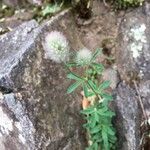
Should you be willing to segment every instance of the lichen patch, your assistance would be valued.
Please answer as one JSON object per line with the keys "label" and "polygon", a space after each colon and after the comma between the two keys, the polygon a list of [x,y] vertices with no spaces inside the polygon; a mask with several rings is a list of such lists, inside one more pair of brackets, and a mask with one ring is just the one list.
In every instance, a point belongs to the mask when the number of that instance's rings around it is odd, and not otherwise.
{"label": "lichen patch", "polygon": [[141,25],[137,25],[130,29],[130,31],[128,35],[130,40],[131,40],[131,44],[130,42],[129,47],[132,53],[133,58],[135,58],[135,59],[139,57],[140,57],[140,56],[142,52],[142,48],[143,50],[144,44],[148,43],[147,42],[146,35],[145,36],[146,25],[144,24],[139,24]]}
{"label": "lichen patch", "polygon": [[1,106],[0,108],[0,119],[1,117],[0,126],[0,132],[1,132],[0,136],[2,136],[2,134],[6,134],[9,135],[9,132],[13,130],[13,124],[11,123],[13,123],[12,119],[10,119],[3,111]]}

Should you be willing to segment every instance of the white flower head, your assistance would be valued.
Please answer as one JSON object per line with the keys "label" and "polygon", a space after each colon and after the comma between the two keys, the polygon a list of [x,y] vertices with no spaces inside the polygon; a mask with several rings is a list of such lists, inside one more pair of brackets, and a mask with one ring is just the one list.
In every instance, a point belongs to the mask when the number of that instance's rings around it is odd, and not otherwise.
{"label": "white flower head", "polygon": [[77,52],[76,61],[76,63],[80,65],[89,64],[92,57],[92,53],[89,49],[85,48],[81,49],[81,50]]}
{"label": "white flower head", "polygon": [[45,38],[45,43],[44,41],[43,45],[45,52],[45,57],[54,61],[58,63],[67,61],[69,57],[69,45],[67,40],[65,36],[61,33],[57,31],[53,31],[49,33],[48,33]]}

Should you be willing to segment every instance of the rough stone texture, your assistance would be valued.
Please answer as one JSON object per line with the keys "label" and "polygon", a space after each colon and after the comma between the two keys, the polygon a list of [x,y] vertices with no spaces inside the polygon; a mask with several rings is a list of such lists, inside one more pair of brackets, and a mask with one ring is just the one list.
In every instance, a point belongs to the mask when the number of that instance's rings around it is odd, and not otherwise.
{"label": "rough stone texture", "polygon": [[42,1],[44,0],[2,0],[3,3],[12,8],[17,8],[15,7],[19,8],[26,5],[28,3],[34,5],[42,5]]}
{"label": "rough stone texture", "polygon": [[25,1],[26,0],[20,0],[22,1],[18,0],[2,0],[3,3],[10,7],[12,7],[12,8],[21,6]]}
{"label": "rough stone texture", "polygon": [[150,80],[148,80],[144,82],[141,82],[139,86],[139,90],[142,100],[142,101],[144,105],[145,110],[148,117],[150,118]]}
{"label": "rough stone texture", "polygon": [[[145,6],[136,9],[126,13],[119,30],[118,29],[118,25],[123,18],[117,18],[114,12],[109,13],[106,9],[94,1],[93,18],[90,20],[75,24],[74,21],[74,17],[69,12],[64,12],[53,18],[40,26],[34,21],[27,22],[16,28],[12,31],[0,37],[0,59],[1,63],[0,68],[0,91],[4,93],[0,97],[0,117],[4,119],[0,123],[0,145],[2,150],[18,150],[22,149],[51,150],[84,150],[86,146],[84,131],[81,127],[82,120],[79,114],[80,106],[80,98],[76,95],[69,95],[65,94],[69,83],[65,78],[66,73],[61,64],[57,64],[49,60],[45,59],[45,53],[42,46],[46,33],[53,30],[57,30],[63,32],[69,41],[72,50],[77,50],[84,46],[86,46],[91,49],[101,47],[101,43],[110,39],[115,42],[117,33],[118,35],[118,46],[116,56],[116,63],[122,80],[134,79],[128,74],[137,74],[140,78],[139,88],[145,107],[149,105],[148,97],[149,99],[149,79],[150,75],[149,68],[149,41],[150,11],[149,3],[145,3]],[[114,123],[117,127],[119,143],[119,150],[138,150],[139,142],[139,130],[140,120],[139,111],[140,109],[137,104],[136,91],[127,85],[121,82],[116,89],[116,101],[114,101],[116,116]],[[112,76],[115,81],[112,87],[113,89],[116,87],[117,77],[117,72],[115,71]],[[108,69],[105,74],[111,74],[112,72]],[[114,51],[114,47],[110,48]]]}
{"label": "rough stone texture", "polygon": [[129,86],[124,83],[120,83],[117,88],[116,91],[115,106],[116,116],[115,125],[117,130],[118,138],[118,149],[121,150],[137,150],[139,149],[140,135],[140,129],[139,131],[140,123],[140,114],[141,110],[139,109],[138,108],[138,103],[135,91],[129,87]]}
{"label": "rough stone texture", "polygon": [[86,21],[87,20],[76,20],[76,21],[78,25],[79,34],[82,38],[81,39],[82,43],[88,48],[92,50],[94,50],[97,48],[103,47],[101,46],[104,44],[102,44],[104,40],[110,41],[110,40],[115,42],[115,40],[117,35],[118,29],[117,20],[117,16],[114,11],[108,11],[100,1],[93,1],[93,15],[91,19]]}
{"label": "rough stone texture", "polygon": [[117,85],[119,82],[118,74],[116,70],[112,68],[109,68],[105,70],[104,71],[102,75],[103,80],[106,81],[104,80],[109,80],[111,82],[110,86],[112,89],[116,89]]}
{"label": "rough stone texture", "polygon": [[120,27],[120,32],[118,38],[118,42],[117,61],[118,69],[120,73],[122,79],[127,80],[128,80],[128,76],[133,73],[138,75],[141,79],[147,80],[150,79],[150,50],[149,52],[150,46],[150,5],[149,3],[145,3],[144,7],[140,7],[131,11],[127,13],[126,14],[124,18]]}
{"label": "rough stone texture", "polygon": [[0,118],[3,118],[0,122],[0,144],[2,150],[36,150],[40,149],[45,150],[82,150],[86,147],[85,136],[81,125],[82,123],[81,116],[79,115],[80,105],[80,98],[76,95],[67,95],[66,90],[69,85],[65,77],[66,75],[63,65],[54,63],[50,60],[45,59],[45,51],[43,50],[42,43],[44,41],[44,37],[47,32],[54,30],[58,30],[64,33],[69,40],[72,49],[76,49],[79,45],[77,43],[75,30],[74,24],[68,11],[64,12],[53,18],[49,21],[40,26],[33,20],[23,24],[16,28],[12,31],[0,37],[0,59],[1,63],[0,68],[0,88],[3,93],[3,97],[0,102]]}
{"label": "rough stone texture", "polygon": [[[127,143],[125,150],[138,150],[139,142],[139,137],[137,132],[141,129],[135,128],[140,125],[138,121],[142,122],[143,121],[137,118],[139,109],[141,116],[143,116],[140,104],[138,108],[136,103],[135,105],[136,98],[135,100],[135,94],[131,93],[137,93],[137,95],[141,97],[144,105],[144,108],[148,116],[150,115],[150,105],[149,101],[150,95],[150,81],[149,83],[150,77],[150,3],[145,2],[144,6],[131,11],[127,12],[120,26],[120,32],[118,38],[118,49],[116,57],[117,66],[122,80],[131,85],[132,89],[128,89],[128,88],[121,85],[117,88],[117,99],[118,111],[121,111],[117,114],[118,118],[120,113],[123,118],[123,125],[122,129],[125,129],[121,135],[125,135],[124,139]],[[133,80],[135,80],[138,86],[136,91],[133,85]],[[137,91],[138,89],[139,95]],[[121,130],[121,125],[120,128]]]}

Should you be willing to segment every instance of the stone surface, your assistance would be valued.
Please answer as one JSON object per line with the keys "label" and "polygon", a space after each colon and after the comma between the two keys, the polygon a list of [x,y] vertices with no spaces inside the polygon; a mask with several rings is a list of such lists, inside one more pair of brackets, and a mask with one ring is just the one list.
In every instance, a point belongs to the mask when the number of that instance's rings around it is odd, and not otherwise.
{"label": "stone surface", "polygon": [[[84,46],[91,49],[101,47],[101,43],[108,38],[115,40],[118,33],[118,38],[115,58],[121,80],[130,81],[134,79],[138,79],[139,89],[141,95],[146,109],[148,112],[149,98],[149,79],[150,75],[149,68],[149,41],[150,11],[149,3],[145,3],[144,8],[140,7],[125,14],[118,18],[114,12],[109,12],[101,5],[99,6],[95,0],[94,5],[93,18],[89,21],[79,24],[74,22],[74,18],[72,14],[67,11],[65,11],[39,26],[37,22],[33,20],[25,23],[6,34],[0,36],[0,86],[0,117],[3,117],[5,122],[0,123],[0,137],[0,145],[2,150],[18,150],[22,149],[51,150],[84,150],[86,146],[85,133],[82,127],[82,119],[79,114],[80,106],[80,98],[77,94],[67,95],[66,90],[69,84],[65,77],[66,73],[62,64],[57,64],[51,60],[45,59],[45,52],[42,46],[45,36],[49,31],[56,30],[63,32],[67,38],[72,49],[77,50]],[[116,118],[113,123],[117,128],[117,133],[119,141],[119,150],[138,150],[140,137],[139,132],[140,121],[142,113],[140,108],[137,104],[137,95],[136,90],[125,83],[118,83],[117,70],[107,69],[104,76],[104,79],[108,78],[114,82],[112,88],[115,92],[116,97],[112,105],[115,105]],[[119,30],[118,25],[121,21]],[[7,123],[7,127],[3,125]]]}
{"label": "stone surface", "polygon": [[[143,116],[140,104],[138,108],[136,102],[136,101],[140,101],[134,97],[136,97],[135,93],[142,98],[144,109],[149,117],[150,113],[150,108],[149,97],[150,93],[149,88],[150,84],[149,79],[150,81],[150,3],[146,2],[143,6],[135,9],[131,11],[127,11],[120,25],[120,30],[118,36],[118,44],[116,56],[116,61],[121,80],[123,80],[131,86],[130,89],[121,85],[117,89],[117,93],[116,103],[118,106],[120,113],[117,112],[117,116],[122,113],[120,117],[123,117],[122,124],[120,124],[120,129],[125,129],[124,133],[118,133],[124,135],[124,139],[123,137],[122,140],[127,141],[123,149],[128,150],[133,149],[137,150],[141,148],[137,147],[139,146],[139,141],[140,137],[137,135],[140,129],[137,128],[142,121]],[[133,82],[134,79],[137,84],[137,89],[136,91]],[[140,111],[140,115],[139,119],[137,116],[139,112]],[[137,91],[137,90],[139,90],[139,95]]]}
{"label": "stone surface", "polygon": [[2,0],[3,3],[12,8],[19,8],[26,5],[28,3],[34,5],[42,5],[43,0]]}
{"label": "stone surface", "polygon": [[139,84],[139,88],[140,96],[141,96],[145,111],[147,115],[147,117],[149,117],[150,119],[150,80],[146,80],[148,81],[142,82]]}
{"label": "stone surface", "polygon": [[19,7],[26,2],[24,1],[26,0],[2,0],[2,2],[8,6],[13,8],[18,7]]}
{"label": "stone surface", "polygon": [[127,80],[128,80],[128,76],[130,76],[130,74],[137,74],[138,77],[144,80],[146,80],[150,79],[150,50],[149,52],[150,46],[150,5],[149,3],[145,3],[144,7],[140,7],[131,11],[127,13],[126,14],[120,26],[120,32],[118,38],[118,42],[117,59],[118,69],[122,79]]}
{"label": "stone surface", "polygon": [[118,82],[119,84],[119,79],[118,74],[116,70],[112,68],[109,68],[105,70],[104,71],[102,75],[103,80],[106,81],[104,80],[109,80],[111,82],[110,86],[112,89],[116,89]]}
{"label": "stone surface", "polygon": [[80,104],[80,98],[76,95],[67,95],[66,90],[69,84],[65,79],[66,73],[62,64],[58,64],[44,57],[45,53],[42,46],[42,42],[44,42],[44,38],[47,33],[53,30],[58,30],[63,33],[69,40],[72,50],[79,46],[76,40],[76,33],[73,34],[74,25],[69,12],[67,10],[40,26],[33,20],[25,23],[19,26],[10,32],[1,36],[0,37],[0,59],[1,63],[0,68],[0,89],[3,94],[0,104],[0,117],[3,118],[0,124],[0,145],[5,150],[36,150],[40,149],[45,150],[83,150],[86,146],[85,136],[81,125],[82,121],[80,114],[79,116]]}
{"label": "stone surface", "polygon": [[116,90],[115,106],[116,116],[115,125],[117,130],[118,138],[118,149],[121,150],[139,150],[140,136],[140,115],[141,111],[138,107],[138,102],[135,91],[129,87],[129,86],[124,83],[121,82],[118,86]]}

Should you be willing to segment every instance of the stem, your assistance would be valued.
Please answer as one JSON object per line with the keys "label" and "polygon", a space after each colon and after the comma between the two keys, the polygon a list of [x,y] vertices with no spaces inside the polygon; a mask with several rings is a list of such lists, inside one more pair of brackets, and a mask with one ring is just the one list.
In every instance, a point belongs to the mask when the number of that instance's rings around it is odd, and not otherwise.
{"label": "stem", "polygon": [[[96,97],[100,98],[98,99],[101,100],[102,100],[101,96],[98,94],[97,93],[88,82],[87,83],[93,91],[95,93]],[[89,66],[86,66],[85,70],[86,68],[85,72],[88,70]]]}
{"label": "stem", "polygon": [[145,119],[148,120],[148,117],[145,111],[144,107],[141,96],[140,97],[140,93],[138,89],[137,84],[135,80],[133,80],[133,81],[136,91],[138,95],[139,102],[142,109],[143,114]]}
{"label": "stem", "polygon": [[96,93],[96,92],[89,83],[87,83],[93,91],[97,97],[101,100],[102,100],[101,96]]}

